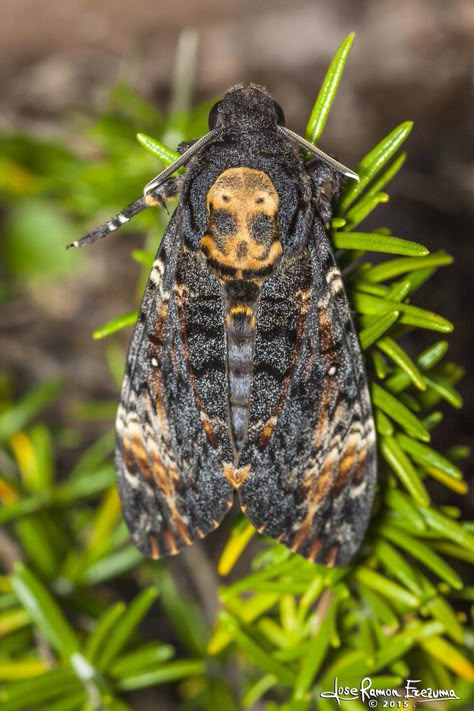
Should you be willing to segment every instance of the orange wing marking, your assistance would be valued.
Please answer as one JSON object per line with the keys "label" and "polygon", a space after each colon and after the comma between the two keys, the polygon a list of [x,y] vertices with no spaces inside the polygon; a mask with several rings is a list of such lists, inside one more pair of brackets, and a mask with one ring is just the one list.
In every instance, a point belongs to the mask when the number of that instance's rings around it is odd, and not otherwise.
{"label": "orange wing marking", "polygon": [[224,463],[224,475],[231,485],[237,489],[242,485],[251,473],[251,469],[249,465],[241,468],[236,468],[230,464]]}

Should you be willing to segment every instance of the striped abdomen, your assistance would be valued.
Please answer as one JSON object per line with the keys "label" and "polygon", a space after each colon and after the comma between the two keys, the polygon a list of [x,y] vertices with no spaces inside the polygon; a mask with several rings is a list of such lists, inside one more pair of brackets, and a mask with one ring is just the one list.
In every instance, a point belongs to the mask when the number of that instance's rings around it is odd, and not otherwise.
{"label": "striped abdomen", "polygon": [[240,451],[247,433],[249,406],[253,372],[253,356],[255,336],[255,317],[253,307],[239,304],[229,308],[226,315],[227,359],[229,410],[232,435],[236,450]]}

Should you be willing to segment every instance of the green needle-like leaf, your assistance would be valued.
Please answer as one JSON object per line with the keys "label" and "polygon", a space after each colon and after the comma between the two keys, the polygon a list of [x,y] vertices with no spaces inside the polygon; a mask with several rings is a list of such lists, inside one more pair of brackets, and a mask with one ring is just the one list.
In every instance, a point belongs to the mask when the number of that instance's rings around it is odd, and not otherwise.
{"label": "green needle-like leaf", "polygon": [[109,579],[123,574],[137,566],[144,558],[138,550],[130,545],[122,550],[115,551],[89,566],[81,576],[81,583],[91,585],[95,585]]}
{"label": "green needle-like leaf", "polygon": [[[411,530],[422,534],[428,528],[421,514],[412,501],[404,492],[397,488],[391,487],[387,492],[385,496],[386,503],[407,521]],[[395,457],[399,452],[397,449]]]}
{"label": "green needle-like leaf", "polygon": [[151,270],[154,260],[154,256],[150,253],[143,250],[136,249],[131,252],[132,257],[136,262],[150,270]]}
{"label": "green needle-like leaf", "polygon": [[447,333],[453,331],[453,326],[448,320],[437,314],[408,304],[392,301],[356,291],[352,293],[352,301],[357,311],[362,314],[371,315],[386,313],[396,310],[401,312],[399,322],[403,324],[415,326],[421,328]]}
{"label": "green needle-like leaf", "polygon": [[87,641],[84,651],[85,656],[92,664],[96,661],[112,631],[114,630],[116,625],[125,613],[126,607],[122,601],[114,605],[107,610],[98,621],[94,630]]}
{"label": "green needle-like leaf", "polygon": [[241,648],[267,673],[275,674],[280,680],[292,687],[294,680],[294,674],[289,668],[281,664],[274,659],[261,647],[244,632],[238,624],[237,620],[227,613],[221,613],[221,619],[223,623],[231,632],[233,637],[238,643]]}
{"label": "green needle-like leaf", "polygon": [[426,385],[437,393],[442,399],[446,400],[449,404],[458,409],[463,406],[463,399],[459,392],[447,382],[443,382],[443,379],[434,377],[425,376],[424,379]]}
{"label": "green needle-like leaf", "polygon": [[135,324],[138,316],[138,311],[136,310],[122,315],[113,319],[94,331],[93,336],[94,340],[99,340],[130,326]]}
{"label": "green needle-like leaf", "polygon": [[443,414],[439,411],[433,411],[427,416],[421,420],[426,428],[431,431],[433,429],[441,423],[443,419]]}
{"label": "green needle-like leaf", "polygon": [[397,475],[402,483],[417,503],[423,506],[429,505],[429,496],[421,480],[410,461],[393,437],[387,436],[380,437],[379,445],[382,455],[385,460]]}
{"label": "green needle-like leaf", "polygon": [[463,476],[462,472],[457,466],[430,447],[401,433],[397,435],[397,439],[402,448],[408,453],[413,460],[423,466],[428,472],[432,469],[438,469],[454,479],[461,480]]}
{"label": "green needle-like leaf", "polygon": [[434,617],[442,622],[448,635],[458,644],[462,644],[464,640],[464,630],[455,612],[447,600],[439,595],[438,595],[428,600],[424,607],[426,611],[430,613]]}
{"label": "green needle-like leaf", "polygon": [[38,579],[22,563],[17,563],[12,578],[12,587],[22,604],[28,612],[32,619],[54,648],[64,659],[70,659],[72,655],[79,652],[78,642],[74,633],[56,603]]}
{"label": "green needle-like leaf", "polygon": [[166,166],[170,165],[180,158],[180,154],[171,149],[148,135],[141,133],[137,133],[136,138],[142,146],[156,157]]}
{"label": "green needle-like leaf", "polygon": [[372,397],[374,405],[378,407],[382,410],[390,417],[397,422],[411,435],[423,441],[430,442],[430,434],[414,414],[398,400],[379,385],[375,381],[372,385]]}
{"label": "green needle-like leaf", "polygon": [[431,529],[437,533],[442,537],[448,538],[461,546],[466,548],[471,551],[474,550],[474,535],[471,534],[458,523],[448,518],[438,511],[432,508],[419,508],[420,512]]}
{"label": "green needle-like leaf", "polygon": [[407,553],[421,562],[427,567],[438,575],[456,590],[461,590],[463,586],[462,581],[456,572],[439,556],[430,548],[419,540],[412,537],[396,528],[386,525],[382,527],[382,534],[398,547],[403,549]]}
{"label": "green needle-like leaf", "polygon": [[170,662],[157,669],[125,677],[119,680],[117,684],[118,688],[123,691],[129,691],[133,690],[161,684],[169,683],[190,677],[202,676],[205,672],[205,663],[201,660],[182,660]]}
{"label": "green needle-like leaf", "polygon": [[16,522],[16,534],[34,569],[45,579],[53,579],[57,570],[58,560],[56,551],[49,538],[45,529],[44,523],[39,516],[25,516]]}
{"label": "green needle-like leaf", "polygon": [[364,567],[360,567],[355,574],[356,579],[383,596],[394,602],[410,608],[416,608],[419,603],[418,597],[384,576],[376,572]]}
{"label": "green needle-like leaf", "polygon": [[266,674],[259,679],[255,684],[248,688],[242,699],[242,704],[244,709],[250,709],[256,708],[256,704],[264,694],[277,684],[278,680],[276,676],[272,674]]}
{"label": "green needle-like leaf", "polygon": [[381,297],[383,299],[388,298],[389,290],[385,286],[371,283],[362,279],[363,278],[358,278],[356,283],[358,291],[365,293],[370,294]]}
{"label": "green needle-like leaf", "polygon": [[[84,689],[80,691],[67,692],[59,695],[59,700],[52,701],[48,701],[44,706],[38,707],[38,711],[84,711],[82,710],[92,711],[92,708],[89,706],[87,693]],[[106,711],[130,711],[130,708],[124,704],[119,707],[112,707],[111,703],[107,700]]]}
{"label": "green needle-like leaf", "polygon": [[171,572],[166,569],[161,569],[157,578],[160,592],[160,601],[166,612],[166,616],[172,623],[177,635],[182,641],[187,649],[195,656],[202,656],[205,652],[208,635],[208,630],[199,607],[192,599],[179,593]]}
{"label": "green needle-like leaf", "polygon": [[137,650],[124,655],[111,664],[108,672],[115,677],[125,677],[135,673],[140,673],[148,668],[154,669],[160,664],[167,661],[173,657],[175,652],[174,648],[170,645],[160,644],[154,644],[145,646]]}
{"label": "green needle-like leaf", "polygon": [[390,420],[386,417],[382,411],[377,408],[374,412],[375,421],[376,425],[376,430],[380,435],[385,436],[389,436],[393,435],[394,431],[394,427]]}
{"label": "green needle-like leaf", "polygon": [[444,252],[436,252],[423,257],[415,257],[395,259],[384,262],[371,268],[366,277],[368,281],[376,283],[388,280],[406,273],[423,269],[448,265],[453,262],[453,258]]}
{"label": "green needle-like leaf", "polygon": [[231,534],[227,544],[222,553],[218,565],[218,573],[223,576],[229,574],[245,548],[255,534],[255,530],[251,524],[246,520],[242,520],[234,529]]}
{"label": "green needle-like leaf", "polygon": [[406,560],[399,554],[395,548],[382,539],[379,539],[376,544],[375,549],[377,556],[389,572],[406,588],[410,590],[416,595],[420,595],[421,591],[416,577],[416,573]]}
{"label": "green needle-like leaf", "polygon": [[[392,160],[385,169],[380,172],[377,178],[373,180],[364,192],[361,200],[368,198],[382,191],[385,187],[397,174],[403,165],[406,159],[406,153],[401,153]],[[354,204],[357,205],[359,200]]]}
{"label": "green needle-like leaf", "polygon": [[333,600],[316,634],[310,642],[308,646],[296,680],[293,691],[293,699],[302,701],[307,693],[312,683],[314,678],[323,662],[331,641],[330,636],[330,632],[332,624],[332,611],[337,601]]}
{"label": "green needle-like leaf", "polygon": [[30,659],[25,659],[13,661],[0,661],[0,681],[15,681],[23,679],[28,679],[34,677],[48,670],[44,662],[35,658]]}
{"label": "green needle-like leaf", "polygon": [[320,89],[319,93],[310,115],[305,134],[307,139],[312,143],[317,144],[322,134],[341,79],[345,64],[353,42],[355,34],[351,33],[344,39],[333,58]]}
{"label": "green needle-like leaf", "polygon": [[391,607],[380,595],[373,590],[359,583],[359,591],[362,599],[369,610],[373,610],[380,622],[392,629],[396,629],[398,625],[398,619]]}
{"label": "green needle-like leaf", "polygon": [[361,182],[349,185],[343,197],[339,206],[339,213],[343,215],[356,198],[377,174],[390,160],[407,138],[413,126],[412,122],[408,121],[399,125],[389,134],[371,151],[367,154],[359,164],[356,170]]}
{"label": "green needle-like leaf", "polygon": [[51,496],[46,493],[41,493],[22,499],[6,505],[0,510],[0,525],[3,525],[8,522],[29,514],[36,512],[46,506],[51,500]]}
{"label": "green needle-like leaf", "polygon": [[[425,372],[434,367],[444,356],[448,347],[447,341],[438,341],[427,349],[416,359],[416,363],[421,372]],[[410,377],[405,373],[398,373],[387,380],[386,383],[387,388],[392,392],[396,393],[400,392],[408,386],[410,382]]]}
{"label": "green needle-like leaf", "polygon": [[462,678],[472,682],[474,679],[474,665],[455,647],[441,637],[433,637],[420,642],[422,648],[436,659],[440,660],[443,664],[456,673]]}
{"label": "green needle-like leaf", "polygon": [[422,391],[426,390],[426,385],[423,377],[414,363],[400,346],[392,339],[387,336],[377,341],[377,347],[395,363],[406,373],[417,388]]}
{"label": "green needle-like leaf", "polygon": [[141,592],[129,606],[126,611],[116,624],[110,634],[102,651],[97,660],[97,667],[101,670],[107,669],[110,664],[118,655],[126,644],[131,634],[145,615],[159,593],[154,588],[149,588]]}
{"label": "green needle-like leaf", "polygon": [[392,236],[375,233],[351,232],[345,232],[341,231],[334,234],[333,241],[335,247],[339,249],[345,249],[369,251],[414,256],[422,256],[430,254],[425,247],[415,242]]}
{"label": "green needle-like leaf", "polygon": [[61,389],[61,381],[55,379],[46,381],[30,392],[16,405],[6,409],[4,413],[0,415],[0,442],[3,442],[16,432],[20,430],[27,424],[58,395]]}
{"label": "green needle-like leaf", "polygon": [[286,648],[290,642],[286,633],[274,620],[264,617],[257,623],[256,628],[261,636],[268,640],[273,645],[278,648]]}
{"label": "green needle-like leaf", "polygon": [[114,468],[109,464],[91,471],[83,471],[73,479],[68,481],[57,487],[53,494],[53,500],[56,505],[64,506],[69,505],[76,500],[89,497],[99,493],[113,485],[114,481]]}
{"label": "green needle-like leaf", "polygon": [[390,197],[385,193],[376,193],[374,194],[366,195],[364,194],[346,214],[345,228],[349,231],[352,230],[360,224],[366,217],[372,213],[379,204],[387,203]]}
{"label": "green needle-like leaf", "polygon": [[52,700],[64,695],[71,695],[83,692],[82,685],[71,668],[59,667],[34,678],[14,685],[7,689],[0,691],[0,700],[2,711],[27,711],[40,708],[40,704],[48,704],[48,709],[52,704]]}
{"label": "green needle-like leaf", "polygon": [[4,604],[8,603],[9,609],[0,612],[0,634],[2,637],[30,625],[31,619],[27,611],[20,607],[11,607],[11,601],[7,599]]}
{"label": "green needle-like leaf", "polygon": [[405,300],[410,293],[411,284],[410,284],[409,280],[405,279],[398,282],[393,283],[388,290],[386,294],[386,298],[393,301],[400,302]]}

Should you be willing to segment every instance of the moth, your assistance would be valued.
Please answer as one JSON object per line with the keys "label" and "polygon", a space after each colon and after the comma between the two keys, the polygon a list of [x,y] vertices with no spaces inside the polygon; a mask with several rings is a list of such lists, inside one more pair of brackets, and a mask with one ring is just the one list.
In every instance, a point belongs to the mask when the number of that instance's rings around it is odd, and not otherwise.
{"label": "moth", "polygon": [[[287,128],[282,109],[261,86],[238,86],[231,88],[209,113],[209,131],[203,138],[179,146],[181,157],[144,187],[144,194],[115,217],[70,246],[80,247],[108,235],[148,206],[163,206],[169,198],[180,197],[151,269],[129,350],[116,422],[116,466],[123,513],[133,540],[142,553],[153,558],[174,554],[215,529],[230,509],[236,491],[243,512],[259,532],[274,538],[309,560],[329,566],[345,565],[355,554],[365,534],[373,499],[376,474],[375,433],[365,370],[349,306],[326,229],[344,180],[358,176]],[[185,175],[173,175],[186,164]],[[302,158],[301,147],[313,158]]]}

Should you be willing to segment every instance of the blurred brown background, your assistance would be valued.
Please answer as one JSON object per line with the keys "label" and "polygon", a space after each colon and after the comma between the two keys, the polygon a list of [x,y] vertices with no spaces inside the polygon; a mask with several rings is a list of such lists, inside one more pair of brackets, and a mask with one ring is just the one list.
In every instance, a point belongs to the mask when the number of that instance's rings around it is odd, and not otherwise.
{"label": "blurred brown background", "polygon": [[[264,83],[286,112],[288,125],[301,133],[329,61],[344,36],[355,30],[356,40],[321,146],[350,166],[391,129],[403,120],[413,119],[416,125],[408,143],[409,162],[391,186],[391,202],[372,218],[371,225],[387,224],[396,235],[420,241],[432,250],[445,248],[457,259],[454,266],[444,270],[420,292],[417,303],[447,316],[457,326],[451,340],[450,356],[470,369],[472,357],[473,247],[470,229],[472,188],[470,110],[472,103],[471,60],[474,29],[474,4],[468,0],[393,0],[313,1],[158,0],[122,0],[2,0],[0,28],[0,129],[19,128],[40,136],[57,136],[71,127],[64,118],[78,111],[101,117],[108,89],[122,76],[143,95],[166,110],[178,36],[186,26],[198,29],[199,45],[194,97],[198,100],[213,98],[235,82]],[[110,394],[102,344],[90,341],[91,331],[106,320],[133,307],[136,266],[129,260],[130,242],[117,239],[95,246],[88,270],[61,288],[43,289],[40,294],[21,294],[7,310],[6,323],[10,325],[2,351],[8,368],[17,369],[26,387],[56,372],[63,372],[77,389]],[[473,373],[460,385],[466,401],[465,414],[449,412],[439,445],[473,441]]]}

